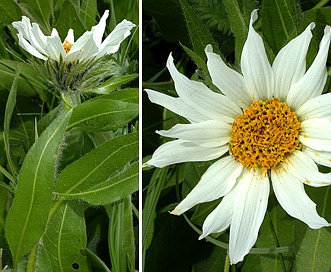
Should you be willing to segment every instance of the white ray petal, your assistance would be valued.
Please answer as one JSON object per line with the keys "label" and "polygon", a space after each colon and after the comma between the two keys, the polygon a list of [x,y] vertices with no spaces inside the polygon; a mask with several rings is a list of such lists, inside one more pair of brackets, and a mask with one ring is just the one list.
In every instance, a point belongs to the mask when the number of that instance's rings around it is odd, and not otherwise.
{"label": "white ray petal", "polygon": [[23,49],[27,51],[32,55],[38,58],[45,60],[48,58],[46,57],[39,52],[33,47],[32,47],[30,43],[25,40],[20,33],[18,34],[17,35],[19,40],[19,44]]}
{"label": "white ray petal", "polygon": [[235,161],[232,156],[228,156],[217,161],[210,166],[202,176],[199,182],[191,191],[175,208],[171,213],[177,215],[179,215],[185,212],[194,206],[200,203],[208,202],[219,198],[224,196],[228,194],[236,183],[237,178],[241,174],[243,167],[240,163]]}
{"label": "white ray petal", "polygon": [[184,103],[183,99],[179,98],[172,97],[152,90],[146,89],[145,89],[151,102],[160,105],[181,116],[184,117],[191,122],[194,123],[206,121],[210,119],[203,115],[199,112],[192,108],[188,106]]}
{"label": "white ray petal", "polygon": [[295,176],[296,179],[301,181],[301,182],[311,186],[316,187],[326,186],[331,184],[331,173],[324,174],[319,172],[318,168],[313,159],[311,158],[303,152],[299,151],[296,151],[291,154],[286,162],[282,166],[285,171],[290,175]]}
{"label": "white ray petal", "polygon": [[239,187],[235,201],[233,214],[230,231],[229,246],[229,252],[230,262],[234,264],[243,260],[244,256],[249,253],[250,250],[257,240],[259,229],[263,221],[267,207],[270,188],[268,176],[257,170],[255,171],[248,171],[238,183]]}
{"label": "white ray petal", "polygon": [[74,33],[73,29],[69,29],[67,35],[65,39],[66,40],[71,44],[73,45],[74,43]]}
{"label": "white ray petal", "polygon": [[106,21],[109,15],[109,10],[105,10],[105,11],[98,24],[92,27],[91,31],[93,32],[93,38],[98,48],[101,45],[102,39],[106,26]]}
{"label": "white ray petal", "polygon": [[280,51],[277,55],[273,63],[272,67],[274,72],[275,80],[275,91],[274,96],[284,101],[286,98],[291,86],[299,80],[304,74],[306,70],[306,56],[308,49],[312,36],[311,30],[314,28],[315,24],[311,23],[304,32],[292,40],[284,47]]}
{"label": "white ray petal", "polygon": [[199,145],[206,147],[215,147],[227,144],[231,137],[231,125],[227,123],[217,120],[209,120],[204,122],[192,124],[178,124],[173,127],[168,131],[162,130],[156,132],[159,134],[166,137],[177,138],[191,141]]}
{"label": "white ray petal", "polygon": [[234,101],[242,108],[246,108],[251,104],[253,100],[246,91],[243,76],[234,70],[227,66],[219,55],[214,53],[211,45],[208,45],[205,50],[207,57],[207,66],[214,85],[224,94],[229,97]]}
{"label": "white ray petal", "polygon": [[331,36],[331,26],[326,26],[324,31],[324,35],[321,41],[319,50],[317,55],[314,61],[309,68],[305,74],[298,82],[291,86],[289,93],[288,92],[287,102],[291,109],[295,111],[308,100],[321,94],[323,90],[327,77],[326,61],[327,59],[329,48]]}
{"label": "white ray petal", "polygon": [[312,149],[319,151],[324,151],[331,152],[331,140],[327,140],[314,138],[309,137],[306,135],[299,135],[298,140],[304,145]]}
{"label": "white ray petal", "polygon": [[277,169],[271,169],[271,177],[274,191],[277,198],[280,204],[287,213],[293,217],[298,219],[306,223],[309,227],[313,229],[317,229],[325,226],[329,226],[328,222],[323,218],[318,215],[316,209],[316,205],[307,195],[304,189],[303,183],[297,179],[294,175],[284,169],[280,167]]}
{"label": "white ray petal", "polygon": [[168,142],[160,146],[153,154],[152,159],[145,163],[145,165],[153,165],[160,168],[165,167],[165,166],[182,162],[207,161],[220,157],[228,151],[228,145],[223,146],[214,148],[208,148],[199,146],[191,142],[182,140],[173,140],[175,141]]}
{"label": "white ray petal", "polygon": [[327,152],[314,150],[308,147],[304,147],[302,150],[302,152],[303,152],[310,157],[317,163],[324,166],[331,167],[331,152]]}
{"label": "white ray petal", "polygon": [[242,111],[239,106],[234,103],[230,98],[212,91],[208,88],[201,82],[195,81],[189,79],[178,71],[174,64],[172,55],[170,53],[167,63],[167,67],[173,79],[175,84],[175,88],[179,96],[186,104],[202,114],[208,118],[206,119],[222,120],[228,122],[233,122],[236,116],[242,114]]}
{"label": "white ray petal", "polygon": [[301,121],[311,118],[327,118],[331,121],[331,93],[327,93],[313,98],[304,103],[296,112],[296,113],[300,120]]}
{"label": "white ray petal", "polygon": [[66,54],[65,59],[65,60],[69,62],[78,60],[80,57],[81,52],[82,52],[88,43],[94,43],[93,36],[93,34],[89,31],[88,31],[83,34],[83,35],[79,37],[75,43],[73,45],[68,53]]}
{"label": "white ray petal", "polygon": [[331,140],[331,122],[329,119],[323,118],[309,118],[311,119],[307,119],[302,122],[301,123],[302,132],[299,134],[305,135],[310,138],[313,138],[327,140]]}
{"label": "white ray petal", "polygon": [[274,78],[273,71],[270,64],[268,59],[266,53],[262,39],[256,32],[253,27],[253,23],[258,19],[257,10],[255,9],[251,14],[248,36],[243,48],[241,58],[241,66],[242,72],[246,86],[246,90],[250,93],[250,97],[254,100],[262,100],[271,99],[274,94]]}
{"label": "white ray petal", "polygon": [[46,44],[47,42],[47,47],[45,47],[45,51],[51,59],[58,61],[60,60],[60,56],[61,54],[63,58],[65,57],[66,53],[62,45],[61,39],[60,38],[56,29],[53,29],[51,35],[52,36],[47,37]]}
{"label": "white ray petal", "polygon": [[233,212],[233,207],[235,203],[237,196],[237,186],[235,186],[222,200],[218,206],[208,215],[203,224],[202,233],[198,240],[200,240],[212,233],[217,233],[222,232],[227,229],[230,225],[232,220]]}
{"label": "white ray petal", "polygon": [[123,40],[131,34],[131,29],[136,26],[132,22],[125,20],[122,21],[122,22],[118,24],[115,28],[107,37],[101,44],[99,47],[99,52],[96,56],[96,58],[99,58],[103,56],[103,55],[112,54],[118,51],[120,45]]}

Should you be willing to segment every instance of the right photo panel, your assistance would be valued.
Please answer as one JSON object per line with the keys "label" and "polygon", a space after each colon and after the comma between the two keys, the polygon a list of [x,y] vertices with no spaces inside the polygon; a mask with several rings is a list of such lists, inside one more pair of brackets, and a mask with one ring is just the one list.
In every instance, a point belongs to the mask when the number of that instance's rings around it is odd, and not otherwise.
{"label": "right photo panel", "polygon": [[331,97],[329,48],[331,37],[331,7],[329,1],[269,0],[258,1],[244,0],[180,0],[176,1],[144,0],[142,16],[142,122],[142,232],[141,261],[144,272],[280,271],[318,271],[331,272],[331,169]]}

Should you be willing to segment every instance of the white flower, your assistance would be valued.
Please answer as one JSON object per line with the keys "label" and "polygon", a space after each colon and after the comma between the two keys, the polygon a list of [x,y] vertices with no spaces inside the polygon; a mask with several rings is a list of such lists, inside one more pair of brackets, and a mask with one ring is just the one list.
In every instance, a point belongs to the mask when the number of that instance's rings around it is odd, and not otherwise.
{"label": "white flower", "polygon": [[213,92],[201,82],[193,81],[178,72],[170,54],[167,64],[179,97],[171,97],[152,90],[146,90],[150,100],[186,118],[191,124],[178,124],[167,131],[157,131],[160,135],[177,139],[161,145],[146,164],[162,167],[176,163],[184,162],[217,160],[206,171],[197,185],[171,213],[178,216],[197,204],[210,201],[223,197],[219,205],[209,214],[204,223],[201,239],[212,233],[222,232],[230,226],[229,255],[232,264],[241,261],[255,243],[266,211],[270,188],[269,173],[274,192],[280,204],[288,214],[304,222],[311,228],[315,229],[331,225],[317,214],[315,203],[305,193],[304,184],[317,187],[331,184],[331,174],[319,173],[316,163],[331,167],[331,93],[321,95],[327,76],[326,64],[331,34],[331,27],[326,25],[317,56],[306,72],[306,55],[312,35],[313,23],[308,26],[304,32],[290,42],[279,52],[271,66],[268,60],[262,39],[253,28],[253,24],[257,19],[257,9],[251,15],[248,36],[242,52],[241,63],[241,74],[229,68],[217,54],[213,53],[210,45],[206,47],[207,64],[213,83],[223,94]]}
{"label": "white flower", "polygon": [[62,42],[56,29],[53,29],[50,36],[45,36],[40,29],[39,25],[35,23],[30,24],[30,19],[22,15],[22,21],[13,22],[12,24],[18,31],[19,45],[35,57],[45,60],[50,58],[58,62],[60,61],[60,55],[65,62],[74,62],[100,58],[105,55],[117,52],[121,43],[126,37],[130,35],[130,30],[136,25],[129,21],[125,20],[118,24],[112,32],[108,36],[102,43],[102,39],[106,25],[106,20],[109,15],[109,11],[106,10],[98,24],[92,27],[91,31],[86,31],[82,36],[78,38],[76,42],[74,40],[74,33],[72,29],[69,29],[67,36],[62,44]]}

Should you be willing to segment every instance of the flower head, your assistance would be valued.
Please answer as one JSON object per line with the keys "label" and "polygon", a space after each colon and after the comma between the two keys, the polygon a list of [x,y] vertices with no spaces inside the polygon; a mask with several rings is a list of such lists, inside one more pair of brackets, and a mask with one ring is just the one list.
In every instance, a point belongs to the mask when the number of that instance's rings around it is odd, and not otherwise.
{"label": "flower head", "polygon": [[212,91],[201,82],[193,81],[178,72],[170,55],[167,63],[167,67],[173,79],[179,98],[171,97],[152,90],[146,90],[150,100],[186,118],[190,124],[178,124],[169,130],[157,131],[160,135],[177,139],[161,145],[146,164],[161,167],[176,163],[184,162],[216,160],[206,171],[199,182],[187,196],[177,206],[171,214],[180,215],[195,205],[224,197],[219,205],[209,214],[204,223],[201,239],[212,233],[222,232],[230,226],[229,251],[230,262],[234,264],[242,260],[255,243],[266,211],[271,182],[275,194],[280,204],[288,214],[304,222],[310,227],[315,229],[330,225],[326,220],[318,215],[315,204],[305,193],[304,184],[317,187],[331,184],[331,174],[319,173],[317,164],[331,167],[331,93],[321,95],[327,78],[326,63],[331,36],[331,27],[326,25],[317,56],[307,71],[306,68],[306,56],[312,35],[313,22],[299,36],[289,42],[277,55],[272,65],[269,63],[262,39],[253,28],[253,24],[257,19],[257,9],[251,13],[248,36],[242,52],[241,61],[241,73],[236,72],[225,64],[219,55],[214,53],[210,45],[206,46],[207,65],[213,83],[223,94]]}
{"label": "flower head", "polygon": [[66,62],[74,62],[100,58],[105,55],[111,54],[117,52],[121,43],[126,37],[130,35],[130,31],[135,25],[129,21],[125,20],[118,24],[115,28],[107,37],[103,42],[102,39],[106,25],[106,20],[109,15],[109,11],[106,10],[97,25],[93,26],[91,30],[86,32],[74,42],[74,31],[69,29],[67,36],[63,42],[62,42],[56,29],[53,29],[50,36],[45,36],[42,32],[38,24],[34,23],[31,24],[30,19],[22,15],[22,21],[13,22],[12,24],[18,31],[19,44],[24,49],[34,56],[41,59],[45,60],[49,58],[59,62],[61,58]]}

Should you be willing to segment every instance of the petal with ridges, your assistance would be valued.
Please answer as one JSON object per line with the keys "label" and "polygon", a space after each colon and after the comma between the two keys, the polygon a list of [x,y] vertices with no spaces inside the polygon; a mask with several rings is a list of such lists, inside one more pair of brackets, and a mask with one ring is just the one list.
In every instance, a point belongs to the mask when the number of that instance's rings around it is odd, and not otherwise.
{"label": "petal with ridges", "polygon": [[229,252],[230,262],[234,264],[243,260],[244,256],[249,253],[250,250],[256,242],[259,230],[264,218],[267,206],[270,188],[268,175],[257,170],[252,172],[248,170],[238,182],[238,189],[235,201],[231,225],[229,243]]}
{"label": "petal with ridges", "polygon": [[40,53],[33,47],[23,38],[21,34],[17,34],[17,35],[19,39],[19,44],[23,49],[27,51],[32,55],[38,58],[45,60],[48,58],[46,57]]}
{"label": "petal with ridges", "polygon": [[321,139],[311,138],[306,135],[299,135],[298,140],[304,145],[315,150],[320,151],[326,151],[331,152],[331,140],[325,140]]}
{"label": "petal with ridges", "polygon": [[327,77],[326,61],[327,59],[329,49],[331,34],[331,26],[326,26],[324,31],[324,35],[321,41],[319,50],[317,55],[314,61],[309,68],[305,74],[298,82],[291,86],[290,90],[287,97],[287,102],[291,109],[295,111],[308,100],[321,94],[325,85]]}
{"label": "petal with ridges", "polygon": [[246,91],[243,76],[234,70],[227,66],[219,55],[214,53],[211,45],[207,45],[205,52],[207,56],[207,66],[214,85],[224,94],[229,97],[233,100],[242,108],[246,108],[252,103],[252,99]]}
{"label": "petal with ridges", "polygon": [[61,54],[63,58],[65,57],[66,53],[62,45],[61,39],[60,38],[56,29],[53,29],[51,35],[52,36],[47,37],[47,46],[45,49],[45,51],[51,59],[58,61],[60,60],[60,56]]}
{"label": "petal with ridges", "polygon": [[302,152],[303,152],[310,157],[317,163],[324,166],[331,167],[331,152],[327,152],[319,151],[314,150],[308,147],[304,147],[302,150]]}
{"label": "petal with ridges", "polygon": [[331,93],[327,93],[313,98],[304,103],[296,112],[297,116],[298,116],[300,121],[302,121],[311,118],[327,118],[331,121],[331,106],[330,108],[331,100]]}
{"label": "petal with ridges", "polygon": [[159,134],[166,137],[177,138],[191,141],[199,145],[206,147],[215,147],[227,144],[231,137],[231,125],[227,123],[221,121],[215,120],[209,120],[204,122],[192,124],[178,124],[173,127],[168,131],[162,130],[156,132]]}
{"label": "petal with ridges", "polygon": [[106,26],[106,21],[109,15],[109,10],[105,10],[105,11],[98,24],[92,27],[91,31],[93,32],[93,38],[95,42],[98,47],[101,45],[102,39]]}
{"label": "petal with ridges", "polygon": [[299,132],[303,135],[305,135],[311,138],[322,139],[327,140],[331,140],[331,122],[329,119],[323,118],[313,118],[305,120],[301,123],[302,132]]}
{"label": "petal with ridges", "polygon": [[173,79],[175,84],[175,88],[180,98],[189,106],[193,108],[209,119],[218,120],[223,120],[227,122],[233,122],[236,116],[242,114],[242,111],[239,106],[234,103],[231,99],[221,94],[216,93],[212,91],[208,88],[201,82],[195,81],[189,79],[178,71],[174,64],[172,55],[170,53],[167,63],[167,67]]}
{"label": "petal with ridges", "polygon": [[278,169],[271,169],[271,177],[274,191],[277,198],[280,204],[287,213],[293,217],[298,219],[306,223],[309,227],[313,229],[317,229],[325,226],[329,226],[328,222],[323,218],[318,215],[316,209],[316,205],[307,195],[304,189],[303,183],[298,180],[295,176],[288,172],[283,168],[279,167]]}
{"label": "petal with ridges", "polygon": [[274,72],[275,80],[275,91],[274,96],[284,101],[286,98],[292,84],[296,83],[304,74],[306,70],[306,56],[308,49],[312,36],[311,30],[314,28],[315,24],[311,23],[304,32],[292,40],[284,47],[280,51],[277,55],[273,63],[272,67]]}
{"label": "petal with ridges", "polygon": [[228,151],[228,146],[226,145],[220,147],[214,148],[208,148],[199,146],[191,142],[182,140],[173,140],[175,141],[168,142],[160,146],[154,153],[151,160],[145,163],[145,166],[149,165],[153,165],[160,168],[173,164],[184,162],[204,161],[208,161],[220,157]]}
{"label": "petal with ridges", "polygon": [[282,165],[283,169],[290,175],[295,176],[297,180],[300,180],[301,182],[314,187],[319,187],[326,186],[331,184],[331,173],[324,174],[319,172],[318,168],[313,159],[311,158],[303,152],[299,151],[295,151],[289,156],[287,161]]}
{"label": "petal with ridges", "polygon": [[101,44],[99,47],[99,52],[96,56],[96,58],[99,58],[105,55],[110,54],[117,52],[122,41],[131,34],[131,29],[136,26],[132,22],[125,20],[122,21],[122,22],[118,24],[115,28],[107,37]]}
{"label": "petal with ridges", "polygon": [[273,71],[270,64],[268,59],[266,53],[262,39],[253,28],[253,23],[258,19],[257,10],[254,10],[251,14],[248,36],[243,48],[241,58],[241,67],[246,87],[246,90],[250,93],[250,97],[254,100],[262,100],[271,99],[274,93],[274,78]]}
{"label": "petal with ridges", "polygon": [[162,93],[147,89],[145,89],[148,95],[150,101],[154,103],[164,107],[173,112],[187,119],[191,122],[194,123],[201,122],[209,120],[206,116],[202,115],[201,113],[186,105],[182,99],[169,96]]}
{"label": "petal with ridges", "polygon": [[228,156],[217,161],[210,166],[202,176],[199,182],[191,191],[175,208],[171,213],[177,215],[179,215],[185,212],[194,206],[200,203],[208,202],[219,198],[224,196],[228,194],[236,183],[237,177],[241,174],[243,167],[240,163],[235,161],[232,156]]}

